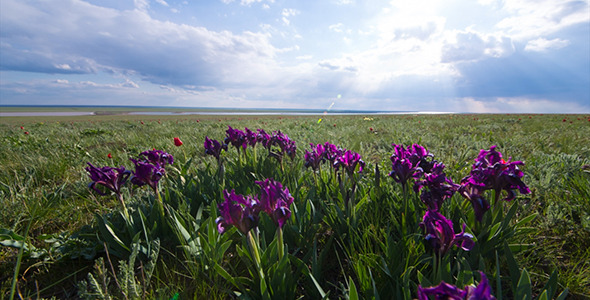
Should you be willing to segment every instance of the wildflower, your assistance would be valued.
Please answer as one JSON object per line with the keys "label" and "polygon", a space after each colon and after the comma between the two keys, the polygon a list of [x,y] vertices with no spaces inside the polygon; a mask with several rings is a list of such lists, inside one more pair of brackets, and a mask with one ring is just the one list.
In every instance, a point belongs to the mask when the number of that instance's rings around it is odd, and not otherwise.
{"label": "wildflower", "polygon": [[492,300],[496,299],[491,293],[491,288],[487,278],[483,272],[479,272],[481,277],[479,284],[475,288],[471,285],[466,286],[463,290],[455,286],[442,281],[439,285],[427,288],[422,288],[422,286],[418,286],[418,300],[429,300],[428,296],[433,296],[437,299],[466,300]]}
{"label": "wildflower", "polygon": [[232,225],[245,235],[252,229],[258,225],[259,217],[259,206],[258,201],[254,198],[237,194],[236,195],[233,189],[230,194],[224,189],[224,197],[225,201],[219,204],[218,208],[221,216],[216,219],[217,228],[219,233],[222,234],[226,232]]}
{"label": "wildflower", "polygon": [[167,164],[173,164],[174,158],[173,160],[173,156],[161,150],[157,150],[153,149],[154,150],[143,151],[145,152],[140,153],[139,157],[142,158],[142,157],[148,162],[155,165],[160,165],[163,167]]}
{"label": "wildflower", "polygon": [[267,179],[264,181],[258,181],[256,182],[261,188],[258,198],[260,209],[268,214],[275,223],[281,228],[290,217],[291,215],[290,206],[294,200],[287,187],[284,190],[282,184],[272,179]]}
{"label": "wildflower", "polygon": [[403,145],[397,145],[393,144],[394,148],[394,154],[389,158],[392,162],[392,170],[389,174],[396,182],[401,183],[404,189],[409,179],[414,178],[419,178],[422,174],[422,172],[429,172],[431,167],[426,158],[432,156],[424,147],[415,144],[405,149]]}
{"label": "wildflower", "polygon": [[25,131],[24,134],[27,135],[30,133],[27,131]]}
{"label": "wildflower", "polygon": [[244,131],[245,131],[245,139],[248,145],[252,147],[255,147],[257,142],[257,134],[246,127]]}
{"label": "wildflower", "polygon": [[360,154],[348,150],[338,157],[334,163],[334,167],[338,170],[340,166],[343,166],[347,173],[351,176],[355,171],[358,164],[360,173],[362,172],[365,165],[365,163],[361,158]]}
{"label": "wildflower", "polygon": [[292,140],[285,134],[280,131],[275,131],[267,143],[266,147],[270,152],[273,145],[279,147],[279,153],[269,153],[274,156],[280,160],[282,160],[282,158],[285,154],[293,160],[296,155],[296,143]]}
{"label": "wildflower", "polygon": [[156,150],[155,149],[140,153],[139,158],[144,160],[138,160],[131,158],[129,159],[135,164],[135,171],[131,180],[132,183],[140,187],[147,184],[155,191],[157,191],[157,186],[159,181],[165,174],[165,168],[166,164],[173,164],[173,156],[161,150]]}
{"label": "wildflower", "polygon": [[[492,146],[489,150],[481,150],[472,167],[471,174],[462,180],[462,184],[479,186],[481,189],[486,190],[493,189],[496,193],[496,200],[500,199],[500,195],[503,190],[507,192],[507,196],[502,200],[511,201],[516,197],[515,189],[518,189],[521,194],[526,194],[530,193],[530,189],[524,183],[521,179],[525,174],[517,167],[525,164],[521,161],[507,162],[502,158],[502,154],[496,150],[496,146]],[[468,190],[473,189],[465,187]]]}
{"label": "wildflower", "polygon": [[325,153],[326,151],[324,145],[318,143],[315,147],[313,143],[310,143],[312,150],[311,152],[306,150],[305,153],[304,157],[305,161],[305,167],[311,167],[314,171],[319,169],[320,164],[325,160]]}
{"label": "wildflower", "polygon": [[97,168],[88,161],[88,167],[85,168],[89,175],[92,181],[89,185],[89,187],[101,195],[106,195],[106,192],[98,188],[97,185],[101,185],[119,195],[121,192],[121,188],[125,183],[131,174],[131,171],[127,170],[123,167],[118,168],[114,168],[107,166],[101,168]]}
{"label": "wildflower", "polygon": [[441,207],[444,200],[452,197],[459,187],[459,185],[453,183],[451,179],[447,177],[443,170],[446,167],[441,163],[435,163],[430,173],[425,173],[423,180],[415,182],[414,186],[414,190],[417,194],[422,188],[427,187],[427,190],[423,190],[419,197],[423,203],[427,205],[430,210],[437,210]]}
{"label": "wildflower", "polygon": [[108,153],[107,157],[110,159],[112,159],[112,157],[111,153]]}
{"label": "wildflower", "polygon": [[472,249],[475,243],[472,240],[473,236],[465,232],[466,224],[463,225],[463,229],[461,233],[455,234],[452,221],[444,217],[443,215],[436,211],[427,210],[423,217],[423,222],[420,223],[420,227],[425,231],[426,235],[425,239],[429,242],[437,255],[444,256],[449,249],[454,245],[460,245],[463,250],[468,251]]}
{"label": "wildflower", "polygon": [[210,139],[206,136],[204,144],[205,149],[205,153],[214,156],[219,162],[220,158],[221,150],[223,150],[227,151],[227,145],[225,144],[221,144],[219,141]]}
{"label": "wildflower", "polygon": [[241,147],[245,150],[247,146],[246,140],[246,136],[244,132],[240,130],[236,129],[234,129],[230,126],[229,125],[226,131],[226,137],[224,141],[225,144],[232,144],[239,152],[239,148]]}
{"label": "wildflower", "polygon": [[336,146],[336,145],[326,142],[324,145],[325,152],[325,157],[330,163],[333,167],[336,160],[344,151],[342,148]]}
{"label": "wildflower", "polygon": [[130,160],[135,164],[135,171],[131,180],[132,183],[140,187],[146,185],[150,186],[155,192],[157,189],[157,185],[160,179],[165,175],[165,171],[164,167],[158,164],[153,164],[147,161],[136,160],[131,158]]}
{"label": "wildflower", "polygon": [[20,126],[20,129],[23,130],[25,128],[22,126]]}
{"label": "wildflower", "polygon": [[482,196],[484,189],[480,185],[468,183],[463,179],[459,188],[458,191],[461,195],[469,200],[474,208],[475,216],[478,221],[481,221],[485,212],[490,209],[490,205],[488,201]]}
{"label": "wildflower", "polygon": [[183,145],[183,143],[178,137],[174,137],[174,140],[173,138],[175,146],[177,146],[178,147]]}
{"label": "wildflower", "polygon": [[257,129],[256,139],[257,143],[261,143],[263,146],[264,147],[270,151],[271,145],[272,147],[271,140],[271,136],[262,129]]}

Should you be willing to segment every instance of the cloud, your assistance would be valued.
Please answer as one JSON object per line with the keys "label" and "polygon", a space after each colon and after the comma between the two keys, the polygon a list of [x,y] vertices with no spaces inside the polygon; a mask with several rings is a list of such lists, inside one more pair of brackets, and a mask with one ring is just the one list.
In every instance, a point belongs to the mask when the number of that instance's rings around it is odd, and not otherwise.
{"label": "cloud", "polygon": [[159,4],[167,7],[169,6],[167,2],[163,0],[154,0]]}
{"label": "cloud", "polygon": [[497,37],[493,35],[485,35],[475,32],[468,31],[466,32],[457,32],[454,37],[455,41],[445,43],[442,49],[442,53],[441,62],[445,63],[454,62],[480,60],[489,57],[502,57],[514,53],[515,49],[511,39],[509,37],[503,36]]}
{"label": "cloud", "polygon": [[545,0],[505,0],[502,10],[510,15],[497,23],[496,27],[511,35],[514,38],[519,40],[533,37],[546,36],[559,31],[576,24],[587,23],[590,19],[589,6],[588,1],[572,0],[561,1]]}
{"label": "cloud", "polygon": [[300,14],[300,11],[296,9],[290,8],[284,8],[281,13],[282,16],[282,20],[285,25],[290,25],[290,17]]}
{"label": "cloud", "polygon": [[501,97],[485,100],[469,97],[450,100],[448,107],[457,112],[484,113],[577,113],[590,111],[590,105],[581,105],[575,102],[563,101],[558,101],[540,98],[514,97]]}
{"label": "cloud", "polygon": [[559,49],[567,46],[571,43],[567,40],[564,40],[557,38],[550,40],[543,38],[537,38],[539,39],[532,40],[528,42],[524,49],[525,51],[529,51],[540,52],[547,51],[553,49]]}
{"label": "cloud", "polygon": [[[162,83],[179,85],[190,84],[202,86],[224,84],[251,84],[270,83],[276,77],[271,70],[276,67],[275,56],[278,50],[270,42],[270,35],[247,31],[237,34],[226,31],[213,31],[203,28],[155,20],[142,10],[119,11],[96,6],[80,1],[63,1],[58,5],[46,2],[20,2],[5,0],[1,14],[2,40],[1,48],[3,58],[0,63],[0,69],[32,72],[89,74],[101,71],[125,74],[138,74],[142,79],[155,83]],[[37,22],[30,22],[29,18],[14,17],[10,12],[17,8],[25,16],[36,17]],[[136,1],[136,7],[144,9],[148,3],[144,1]],[[288,17],[295,14],[295,10],[287,10]]]}

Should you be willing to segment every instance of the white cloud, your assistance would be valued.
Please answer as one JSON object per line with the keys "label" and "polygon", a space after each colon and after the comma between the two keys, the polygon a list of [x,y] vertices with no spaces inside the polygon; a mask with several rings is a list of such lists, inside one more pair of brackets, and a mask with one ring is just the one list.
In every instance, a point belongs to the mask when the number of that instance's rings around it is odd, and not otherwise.
{"label": "white cloud", "polygon": [[290,25],[290,17],[300,14],[300,11],[296,9],[290,8],[284,8],[281,13],[282,16],[282,20],[285,25]]}
{"label": "white cloud", "polygon": [[557,38],[550,40],[543,38],[537,38],[539,39],[532,40],[528,42],[524,49],[525,51],[542,52],[553,49],[559,49],[567,46],[571,43],[567,40],[564,40]]}
{"label": "white cloud", "polygon": [[577,24],[586,23],[590,21],[589,1],[585,0],[567,0],[563,1],[545,0],[505,0],[502,8],[503,12],[508,12],[509,16],[498,22],[497,27],[517,39],[527,39],[541,36],[545,36],[561,30],[567,27]]}
{"label": "white cloud", "polygon": [[343,32],[344,24],[340,23],[336,23],[338,24],[333,24],[329,26],[329,30],[339,33],[341,33]]}
{"label": "white cloud", "polygon": [[545,99],[539,99],[524,97],[501,97],[489,99],[481,99],[470,97],[456,99],[449,101],[447,108],[457,112],[484,113],[577,113],[590,111],[590,105],[585,106],[574,102],[560,101]]}
{"label": "white cloud", "polygon": [[447,63],[449,62],[470,61],[474,61],[489,57],[500,57],[512,54],[515,50],[514,46],[510,38],[505,36],[484,35],[477,32],[469,31],[465,32],[456,32],[454,36],[446,42],[442,49],[442,53],[441,62]]}
{"label": "white cloud", "polygon": [[[141,10],[121,11],[93,6],[79,1],[73,1],[67,6],[57,6],[46,3],[37,3],[29,5],[19,5],[24,15],[37,16],[38,25],[31,25],[30,19],[4,18],[9,13],[2,13],[2,27],[20,33],[2,40],[2,69],[63,73],[94,73],[100,70],[111,72],[137,74],[144,79],[156,83],[211,85],[223,84],[270,84],[279,78],[271,71],[278,65],[274,58],[278,50],[270,42],[270,34],[245,31],[239,34],[234,34],[228,31],[211,31],[202,27],[197,27],[156,20]],[[288,10],[285,15],[292,16],[298,12],[294,10]],[[137,6],[141,7],[148,2],[137,1]],[[16,3],[6,0],[8,6]]]}
{"label": "white cloud", "polygon": [[163,0],[154,0],[159,4],[167,7],[169,6],[167,2]]}

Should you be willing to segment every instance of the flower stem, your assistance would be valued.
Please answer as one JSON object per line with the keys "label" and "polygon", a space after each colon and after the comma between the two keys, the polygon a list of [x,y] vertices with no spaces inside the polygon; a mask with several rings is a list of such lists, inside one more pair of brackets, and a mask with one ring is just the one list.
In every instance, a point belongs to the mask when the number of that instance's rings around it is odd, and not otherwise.
{"label": "flower stem", "polygon": [[258,245],[252,233],[251,229],[247,234],[247,241],[250,248],[251,253],[255,261],[256,266],[259,272],[261,281],[262,280],[264,280],[264,273],[262,269],[261,262],[261,260],[259,252]]}
{"label": "flower stem", "polygon": [[278,254],[279,261],[281,261],[284,255],[284,251],[283,234],[282,227],[279,226],[277,229]]}
{"label": "flower stem", "polygon": [[119,193],[117,193],[117,197],[121,204],[123,209],[123,212],[127,220],[129,220],[129,216],[128,209],[127,209],[123,198],[121,194]]}

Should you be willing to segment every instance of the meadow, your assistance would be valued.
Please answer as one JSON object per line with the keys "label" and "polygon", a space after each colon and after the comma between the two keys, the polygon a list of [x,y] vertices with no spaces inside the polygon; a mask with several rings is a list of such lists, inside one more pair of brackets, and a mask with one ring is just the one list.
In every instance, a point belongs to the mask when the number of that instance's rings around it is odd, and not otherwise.
{"label": "meadow", "polygon": [[[79,117],[0,117],[0,283],[2,298],[163,299],[405,299],[424,298],[451,287],[463,297],[470,293],[491,294],[497,299],[585,299],[590,297],[590,140],[590,115],[491,114],[303,116],[103,115]],[[510,179],[502,187],[477,189],[467,184],[484,168]],[[120,168],[111,170],[120,184],[105,188],[98,175],[92,179],[92,166]],[[415,144],[427,149],[401,179],[404,154]],[[239,131],[263,129],[269,138],[249,143],[239,140],[228,126]],[[329,159],[317,145],[334,145],[342,158]],[[156,165],[160,173],[144,176],[139,166]],[[205,145],[207,139],[228,143],[226,150]],[[476,166],[483,153],[495,164]],[[157,163],[148,157],[158,150]],[[502,160],[491,159],[501,151]],[[441,199],[434,205],[427,199]]]}

